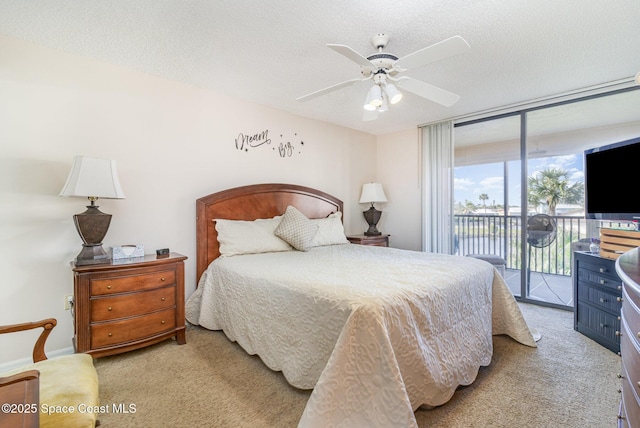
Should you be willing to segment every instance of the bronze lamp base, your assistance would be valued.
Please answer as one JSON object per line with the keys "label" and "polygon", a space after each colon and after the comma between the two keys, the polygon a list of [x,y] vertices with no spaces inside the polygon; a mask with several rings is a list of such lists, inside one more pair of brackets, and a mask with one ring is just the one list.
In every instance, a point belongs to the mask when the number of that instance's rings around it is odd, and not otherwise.
{"label": "bronze lamp base", "polygon": [[102,242],[108,230],[112,215],[101,212],[95,204],[91,199],[91,205],[87,206],[87,210],[83,213],[74,215],[74,222],[77,230],[83,242],[83,248],[76,258],[76,265],[83,265],[109,263],[111,259],[102,246]]}
{"label": "bronze lamp base", "polygon": [[377,224],[380,219],[382,212],[376,209],[372,204],[369,210],[362,212],[369,226],[368,230],[364,232],[364,235],[369,236],[377,236],[382,234],[378,231],[376,227]]}

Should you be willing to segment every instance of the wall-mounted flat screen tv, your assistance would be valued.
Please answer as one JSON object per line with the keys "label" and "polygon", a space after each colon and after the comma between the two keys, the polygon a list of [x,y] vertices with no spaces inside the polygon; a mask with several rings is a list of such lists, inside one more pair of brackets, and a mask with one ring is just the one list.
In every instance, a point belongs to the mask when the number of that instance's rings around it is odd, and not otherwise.
{"label": "wall-mounted flat screen tv", "polygon": [[589,219],[631,221],[640,219],[640,138],[637,138],[588,150],[584,152],[585,184],[585,216]]}

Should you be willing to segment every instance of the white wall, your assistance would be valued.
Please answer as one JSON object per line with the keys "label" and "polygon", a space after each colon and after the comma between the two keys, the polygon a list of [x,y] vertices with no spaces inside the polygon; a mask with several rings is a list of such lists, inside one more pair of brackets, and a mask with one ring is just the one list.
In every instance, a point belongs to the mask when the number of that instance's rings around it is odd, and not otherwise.
{"label": "white wall", "polygon": [[383,211],[378,227],[381,232],[390,234],[390,245],[394,247],[418,251],[422,249],[421,226],[420,162],[419,155],[419,128],[409,130],[378,137],[377,172],[377,180],[382,183],[388,200],[387,204],[380,204],[378,208]]}
{"label": "white wall", "polygon": [[[116,159],[126,200],[98,200],[101,210],[114,215],[104,245],[143,244],[148,253],[164,246],[188,256],[186,267],[186,296],[195,290],[195,199],[231,187],[264,182],[288,182],[317,188],[344,200],[346,233],[361,233],[367,228],[358,201],[362,184],[376,179],[376,140],[374,136],[215,94],[210,91],[82,58],[0,35],[0,243],[0,269],[4,275],[0,290],[0,325],[54,317],[59,321],[48,341],[47,352],[69,349],[73,332],[71,313],[64,310],[64,296],[74,292],[70,262],[81,249],[81,241],[73,225],[72,215],[84,211],[86,199],[58,197],[75,154]],[[29,356],[33,338],[29,335],[16,334],[1,337],[0,364]],[[405,153],[393,152],[395,159],[387,159],[381,180],[387,187],[391,201],[406,198],[404,185],[396,189],[390,164],[398,161],[415,163]],[[389,202],[385,222],[399,244],[414,245],[407,226]],[[235,141],[239,134],[257,134],[267,130],[271,143],[245,151],[237,150]],[[279,157],[278,145],[289,142],[295,147],[290,157]]]}

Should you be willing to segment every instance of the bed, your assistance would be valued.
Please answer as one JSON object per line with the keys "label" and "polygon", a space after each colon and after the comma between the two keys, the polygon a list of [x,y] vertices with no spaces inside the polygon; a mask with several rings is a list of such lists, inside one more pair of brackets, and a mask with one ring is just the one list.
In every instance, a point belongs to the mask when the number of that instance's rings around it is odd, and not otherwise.
{"label": "bed", "polygon": [[[414,411],[421,406],[439,406],[450,400],[458,386],[472,384],[480,367],[490,365],[493,350],[492,334],[506,334],[524,345],[536,347],[535,341],[503,279],[489,263],[472,258],[351,244],[345,239],[341,219],[343,202],[326,193],[303,186],[283,184],[260,184],[230,189],[197,199],[197,261],[198,289],[188,300],[186,312],[188,322],[213,330],[221,330],[250,354],[257,354],[268,367],[282,373],[290,384],[300,389],[313,389],[299,423],[299,427],[417,427]],[[248,246],[257,245],[257,249],[239,249],[230,244],[230,232],[236,227],[249,231]],[[270,236],[258,239],[265,230],[278,235],[286,243],[282,249]],[[300,228],[315,236],[299,248]],[[296,229],[293,242],[290,236],[282,229]]]}

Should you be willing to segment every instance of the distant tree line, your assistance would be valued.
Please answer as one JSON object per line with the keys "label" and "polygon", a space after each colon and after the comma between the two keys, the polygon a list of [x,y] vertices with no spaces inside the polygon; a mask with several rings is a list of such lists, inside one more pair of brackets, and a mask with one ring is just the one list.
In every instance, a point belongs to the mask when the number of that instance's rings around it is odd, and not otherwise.
{"label": "distant tree line", "polygon": [[[571,182],[568,171],[558,168],[548,168],[528,177],[528,203],[530,208],[546,207],[546,211],[550,216],[555,216],[557,205],[561,203],[568,204],[584,204],[584,183],[580,181]],[[455,210],[456,214],[470,214],[477,210],[479,207],[471,201],[465,200],[464,204],[460,202],[456,203]],[[490,199],[488,193],[481,193],[479,198],[486,213],[486,201]],[[493,208],[502,208],[503,206],[494,204]]]}

